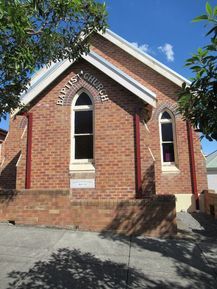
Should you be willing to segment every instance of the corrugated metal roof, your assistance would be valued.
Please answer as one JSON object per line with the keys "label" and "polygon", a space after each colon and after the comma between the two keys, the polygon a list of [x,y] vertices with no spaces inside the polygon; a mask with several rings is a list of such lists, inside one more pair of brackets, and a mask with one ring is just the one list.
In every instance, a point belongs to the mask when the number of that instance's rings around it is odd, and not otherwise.
{"label": "corrugated metal roof", "polygon": [[217,169],[217,150],[213,152],[206,157],[206,165],[207,169]]}

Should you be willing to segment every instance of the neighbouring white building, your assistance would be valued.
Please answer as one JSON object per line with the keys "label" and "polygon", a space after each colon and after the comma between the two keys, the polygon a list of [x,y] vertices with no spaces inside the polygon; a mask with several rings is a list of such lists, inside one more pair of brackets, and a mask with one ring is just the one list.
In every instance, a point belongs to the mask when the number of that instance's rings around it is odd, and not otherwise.
{"label": "neighbouring white building", "polygon": [[214,190],[217,192],[217,150],[207,156],[206,165],[207,171],[208,187],[209,189]]}

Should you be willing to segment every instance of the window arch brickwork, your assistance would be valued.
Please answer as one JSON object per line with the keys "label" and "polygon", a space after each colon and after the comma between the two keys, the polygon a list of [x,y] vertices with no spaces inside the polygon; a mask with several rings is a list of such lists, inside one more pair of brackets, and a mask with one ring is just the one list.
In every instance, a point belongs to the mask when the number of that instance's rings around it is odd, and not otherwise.
{"label": "window arch brickwork", "polygon": [[164,103],[162,104],[158,107],[157,107],[155,111],[154,110],[153,119],[154,119],[158,121],[159,117],[162,112],[163,111],[168,110],[172,112],[175,118],[180,117],[181,117],[180,113],[179,113],[177,104],[176,103],[174,104],[168,103]]}
{"label": "window arch brickwork", "polygon": [[65,96],[63,101],[63,105],[65,106],[69,105],[70,106],[75,95],[82,89],[84,89],[89,92],[92,96],[94,100],[94,102],[98,102],[97,101],[101,102],[101,100],[99,96],[99,92],[93,85],[89,83],[85,80],[83,78],[79,78],[78,82],[74,83],[69,90]]}

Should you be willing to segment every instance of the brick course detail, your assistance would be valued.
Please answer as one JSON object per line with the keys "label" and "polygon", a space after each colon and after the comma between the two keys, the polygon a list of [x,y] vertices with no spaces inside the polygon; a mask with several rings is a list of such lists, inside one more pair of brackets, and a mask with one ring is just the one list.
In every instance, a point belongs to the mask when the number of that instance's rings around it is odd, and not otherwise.
{"label": "brick course detail", "polygon": [[[33,223],[42,224],[66,225],[71,224],[71,219],[76,224],[76,211],[79,206],[73,205],[72,211],[72,202],[83,200],[92,201],[114,200],[119,202],[115,207],[121,208],[121,201],[133,200],[136,196],[136,171],[134,114],[138,114],[140,118],[140,141],[142,184],[142,198],[153,195],[182,194],[192,194],[192,187],[190,170],[189,147],[186,123],[176,111],[178,86],[156,72],[101,36],[96,34],[91,41],[91,49],[157,95],[157,107],[153,108],[89,63],[82,59],[73,64],[54,81],[39,95],[29,104],[28,111],[33,115],[32,142],[32,150],[31,161],[32,165],[31,178],[31,187],[35,192],[25,192],[26,161],[27,129],[27,118],[23,115],[17,115],[10,119],[10,130],[2,148],[0,185],[1,189],[15,189],[21,192],[13,197],[7,210],[1,209],[1,219],[8,219],[14,217],[18,223],[20,218],[23,222],[31,217]],[[82,178],[95,178],[95,189],[71,189],[69,195],[57,194],[41,194],[40,190],[56,192],[55,190],[68,191],[70,186],[70,179],[79,178],[79,173],[69,171],[71,148],[71,109],[70,102],[78,91],[72,89],[67,100],[67,105],[56,105],[61,90],[73,76],[77,74],[82,70],[95,76],[103,85],[110,100],[100,103],[95,89],[83,79],[78,86],[78,90],[83,87],[90,92],[94,100],[94,148],[95,154],[94,161],[95,173],[81,174]],[[177,151],[177,171],[172,173],[162,171],[160,148],[159,115],[163,108],[169,108],[174,115],[175,120]],[[205,161],[201,153],[198,135],[194,131],[193,135],[198,193],[207,188]],[[93,228],[93,218],[100,219],[100,209],[95,206],[85,206],[85,201],[80,207],[81,212],[84,208],[88,212],[83,214],[89,222],[89,211],[93,216],[90,227]],[[20,200],[22,200],[23,205],[30,206],[30,210],[21,211]],[[44,199],[50,204],[56,203],[43,211]],[[112,220],[110,215],[107,223],[103,221],[103,226],[95,225],[101,229]],[[79,225],[86,230],[85,222],[80,220]],[[114,208],[108,212],[114,216],[115,212]],[[5,200],[1,207],[7,205]],[[62,204],[66,213],[62,212]],[[34,205],[31,209],[31,201]]]}
{"label": "brick course detail", "polygon": [[105,234],[109,231],[115,233],[130,235],[145,235],[158,237],[169,236],[176,233],[175,208],[175,198],[172,196],[157,196],[147,197],[142,200],[73,200],[70,196],[69,191],[65,190],[25,190],[21,191],[12,190],[8,191],[0,191],[0,221],[12,221],[16,224],[39,225],[61,227],[79,230],[86,230],[97,231]]}
{"label": "brick course detail", "polygon": [[205,199],[205,212],[208,214],[213,215],[217,220],[217,195],[214,190],[206,190],[204,191]]}

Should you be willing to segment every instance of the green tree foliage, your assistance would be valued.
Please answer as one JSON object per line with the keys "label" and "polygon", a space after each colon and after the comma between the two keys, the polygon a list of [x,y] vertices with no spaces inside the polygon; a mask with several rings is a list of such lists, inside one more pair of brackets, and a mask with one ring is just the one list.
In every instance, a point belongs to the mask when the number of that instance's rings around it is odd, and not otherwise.
{"label": "green tree foliage", "polygon": [[0,117],[5,117],[6,114],[20,105],[19,95],[27,89],[32,74],[38,69],[44,66],[67,58],[71,60],[76,60],[81,54],[89,52],[89,38],[93,31],[104,30],[107,24],[107,15],[105,5],[97,2],[97,0],[0,0]]}
{"label": "green tree foliage", "polygon": [[182,90],[179,101],[179,109],[185,120],[189,121],[196,130],[202,133],[210,140],[217,140],[217,5],[213,9],[208,2],[206,5],[206,14],[199,16],[194,19],[195,22],[200,21],[206,21],[206,25],[210,27],[206,35],[210,38],[210,43],[204,47],[199,49],[191,58],[186,60],[186,66],[188,66],[195,75],[190,86],[183,84]]}

